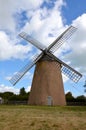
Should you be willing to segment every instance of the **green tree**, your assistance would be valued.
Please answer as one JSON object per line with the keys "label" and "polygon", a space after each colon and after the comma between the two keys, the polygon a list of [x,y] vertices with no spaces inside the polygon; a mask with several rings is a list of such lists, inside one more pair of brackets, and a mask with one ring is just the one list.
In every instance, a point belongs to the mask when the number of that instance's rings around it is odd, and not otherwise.
{"label": "green tree", "polygon": [[20,91],[19,95],[23,95],[22,96],[26,95],[26,92],[24,87],[23,86],[20,90]]}
{"label": "green tree", "polygon": [[3,100],[4,99],[8,99],[15,94],[12,92],[4,92],[2,95]]}
{"label": "green tree", "polygon": [[20,90],[18,97],[18,100],[23,101],[28,100],[28,92],[27,94],[24,87],[23,86]]}
{"label": "green tree", "polygon": [[75,101],[75,98],[73,97],[71,92],[68,92],[66,95],[66,100],[67,102],[71,102]]}
{"label": "green tree", "polygon": [[77,102],[86,102],[86,100],[85,96],[81,95],[80,97],[79,95],[76,99]]}
{"label": "green tree", "polygon": [[5,93],[0,93],[0,96],[3,98],[4,102],[4,103],[8,103],[9,99],[15,94],[12,92],[3,92]]}

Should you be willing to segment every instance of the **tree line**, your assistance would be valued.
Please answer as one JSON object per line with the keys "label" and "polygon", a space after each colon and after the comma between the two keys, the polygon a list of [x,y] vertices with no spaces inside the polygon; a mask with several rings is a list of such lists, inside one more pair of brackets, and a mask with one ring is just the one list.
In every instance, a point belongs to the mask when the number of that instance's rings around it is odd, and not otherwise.
{"label": "tree line", "polygon": [[[26,92],[24,87],[23,86],[20,90],[19,94],[15,94],[12,92],[6,92],[0,93],[0,97],[4,100],[4,103],[7,103],[16,102],[14,101],[19,102],[24,102],[25,101],[27,103],[29,99],[29,96],[30,92]],[[74,98],[71,92],[68,92],[65,96],[66,98],[66,102],[70,103],[71,102],[81,102],[86,103],[86,97],[82,95],[75,98],[75,96]]]}
{"label": "tree line", "polygon": [[15,94],[12,92],[6,92],[0,93],[0,96],[3,100],[5,104],[10,103],[8,102],[19,101],[28,101],[29,93],[30,92],[26,92],[24,87],[23,86],[20,90],[19,94]]}
{"label": "tree line", "polygon": [[75,98],[75,96],[74,98],[71,92],[68,92],[66,95],[66,101],[69,102],[86,102],[86,97],[83,95],[81,95]]}

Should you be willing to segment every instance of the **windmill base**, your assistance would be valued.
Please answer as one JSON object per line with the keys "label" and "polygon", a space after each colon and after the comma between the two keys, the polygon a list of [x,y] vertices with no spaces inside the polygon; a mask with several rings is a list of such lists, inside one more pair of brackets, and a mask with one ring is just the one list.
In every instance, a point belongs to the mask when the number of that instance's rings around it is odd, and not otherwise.
{"label": "windmill base", "polygon": [[59,63],[55,61],[39,61],[36,66],[33,79],[31,90],[29,97],[29,99],[28,104],[31,105],[47,105],[54,106],[58,105],[62,106],[66,105],[65,95],[64,92],[63,84],[61,72],[61,68]]}

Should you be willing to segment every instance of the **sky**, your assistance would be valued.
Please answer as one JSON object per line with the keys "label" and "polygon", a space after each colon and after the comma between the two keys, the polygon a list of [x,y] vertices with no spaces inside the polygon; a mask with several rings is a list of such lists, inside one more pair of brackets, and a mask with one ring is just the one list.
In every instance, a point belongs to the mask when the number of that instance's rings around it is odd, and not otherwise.
{"label": "sky", "polygon": [[86,31],[86,0],[33,0],[20,0],[14,0],[4,0],[0,0],[0,92],[4,92],[8,91],[13,92],[17,94],[19,93],[20,88],[25,87],[26,92],[30,91],[33,76],[34,72],[34,67],[30,69],[22,79],[14,86],[9,82],[9,79],[27,63],[34,55],[38,53],[38,49],[34,48],[35,47],[28,42],[19,37],[19,34],[23,31],[27,33],[39,41],[47,47],[49,45],[66,29],[70,26],[72,25],[77,28],[77,30],[72,37],[57,50],[55,54],[56,56],[81,73],[83,76],[77,84],[73,82],[69,79],[67,78],[63,75],[64,88],[65,92],[66,93],[70,91],[72,92],[73,96],[86,95],[84,91],[84,87],[83,87],[86,77],[86,45],[86,35],[85,37]]}

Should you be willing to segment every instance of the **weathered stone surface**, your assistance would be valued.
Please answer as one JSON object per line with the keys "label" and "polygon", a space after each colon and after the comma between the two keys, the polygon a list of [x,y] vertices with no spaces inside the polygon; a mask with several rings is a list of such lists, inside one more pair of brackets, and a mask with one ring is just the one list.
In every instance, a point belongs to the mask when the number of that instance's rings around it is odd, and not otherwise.
{"label": "weathered stone surface", "polygon": [[31,92],[29,98],[29,104],[34,105],[66,105],[65,96],[64,91],[62,78],[60,64],[58,62],[54,61],[41,61],[37,63],[35,70],[33,79],[32,83]]}

